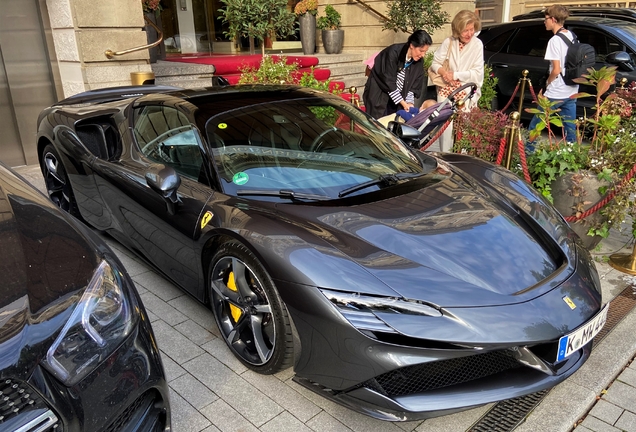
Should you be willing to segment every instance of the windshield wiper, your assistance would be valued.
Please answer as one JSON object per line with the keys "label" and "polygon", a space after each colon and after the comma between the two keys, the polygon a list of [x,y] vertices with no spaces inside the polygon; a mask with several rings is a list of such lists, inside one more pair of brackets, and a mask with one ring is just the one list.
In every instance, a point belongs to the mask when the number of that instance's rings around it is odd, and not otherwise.
{"label": "windshield wiper", "polygon": [[339,192],[338,196],[341,198],[350,194],[366,188],[371,186],[378,185],[391,186],[397,184],[400,180],[412,178],[419,177],[426,173],[398,173],[396,174],[387,174],[381,175],[377,178],[359,184],[345,189]]}
{"label": "windshield wiper", "polygon": [[277,197],[285,199],[289,199],[293,201],[308,201],[325,200],[332,199],[331,197],[324,195],[310,194],[306,193],[296,192],[292,190],[288,190],[284,189],[278,191],[272,190],[256,190],[242,189],[236,191],[237,195],[242,196],[248,195],[255,196],[270,196]]}

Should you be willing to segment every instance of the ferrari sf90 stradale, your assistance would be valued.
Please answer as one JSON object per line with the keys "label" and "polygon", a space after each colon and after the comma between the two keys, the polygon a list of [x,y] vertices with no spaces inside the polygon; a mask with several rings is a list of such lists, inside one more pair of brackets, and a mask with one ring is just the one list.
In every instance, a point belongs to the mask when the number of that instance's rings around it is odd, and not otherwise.
{"label": "ferrari sf90 stradale", "polygon": [[107,233],[151,263],[177,285],[212,309],[221,334],[234,355],[250,368],[265,375],[293,366],[297,382],[350,408],[378,418],[396,421],[430,417],[550,388],[575,372],[589,357],[592,339],[605,320],[597,273],[592,260],[560,215],[525,182],[498,166],[460,154],[427,154],[407,145],[419,132],[404,125],[394,125],[395,135],[355,107],[336,96],[309,89],[281,86],[241,86],[186,90],[156,86],[142,86],[91,91],[66,99],[44,110],[39,119],[38,152],[49,195],[54,202],[95,229]]}

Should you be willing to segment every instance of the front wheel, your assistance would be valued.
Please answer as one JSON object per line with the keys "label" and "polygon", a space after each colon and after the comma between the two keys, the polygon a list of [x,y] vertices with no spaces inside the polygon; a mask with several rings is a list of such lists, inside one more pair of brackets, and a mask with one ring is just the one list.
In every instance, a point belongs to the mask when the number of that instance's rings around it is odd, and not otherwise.
{"label": "front wheel", "polygon": [[290,366],[293,358],[293,342],[291,328],[286,308],[279,296],[272,280],[254,254],[239,242],[231,241],[222,245],[211,260],[209,279],[211,306],[221,334],[233,354],[247,367],[261,374],[273,374]]}

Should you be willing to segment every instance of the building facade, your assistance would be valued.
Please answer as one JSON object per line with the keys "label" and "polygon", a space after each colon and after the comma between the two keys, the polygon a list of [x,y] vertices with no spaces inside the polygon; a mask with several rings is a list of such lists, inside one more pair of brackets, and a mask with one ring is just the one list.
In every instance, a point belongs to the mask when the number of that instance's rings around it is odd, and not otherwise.
{"label": "building facade", "polygon": [[[144,45],[155,36],[147,35],[142,0],[0,0],[0,131],[0,160],[11,166],[37,163],[35,148],[36,120],[41,109],[68,96],[92,89],[130,84],[131,72],[152,72],[148,48],[108,59],[106,51],[117,52]],[[163,10],[158,14],[145,14],[152,19],[159,21],[165,37],[160,55],[199,55],[237,51],[244,43],[236,44],[228,40],[219,10],[223,5],[220,0],[161,0]],[[344,52],[361,52],[366,57],[391,44],[406,41],[406,34],[382,30],[382,14],[386,13],[386,0],[319,0],[319,15],[327,4],[331,4],[342,14],[342,28],[345,32]],[[450,16],[463,9],[478,10],[487,21],[504,21],[515,14],[540,7],[545,3],[517,0],[446,0],[443,5]],[[434,43],[439,43],[451,32],[448,25],[433,34]],[[288,6],[291,10],[297,0],[289,0]],[[293,45],[293,35],[289,42]]]}

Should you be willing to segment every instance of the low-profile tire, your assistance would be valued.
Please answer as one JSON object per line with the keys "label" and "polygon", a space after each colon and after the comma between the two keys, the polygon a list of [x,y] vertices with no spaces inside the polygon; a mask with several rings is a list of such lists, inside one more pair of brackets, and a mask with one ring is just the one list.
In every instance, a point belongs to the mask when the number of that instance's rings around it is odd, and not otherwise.
{"label": "low-profile tire", "polygon": [[40,165],[44,180],[47,193],[52,202],[56,204],[61,209],[79,219],[82,220],[72,188],[68,178],[67,172],[58,153],[51,143],[45,146],[40,159]]}
{"label": "low-profile tire", "polygon": [[279,295],[271,278],[254,254],[242,244],[236,241],[229,241],[220,246],[212,258],[209,273],[209,289],[211,306],[221,335],[234,355],[248,368],[262,374],[272,374],[291,366],[293,359],[293,338],[287,310]]}

